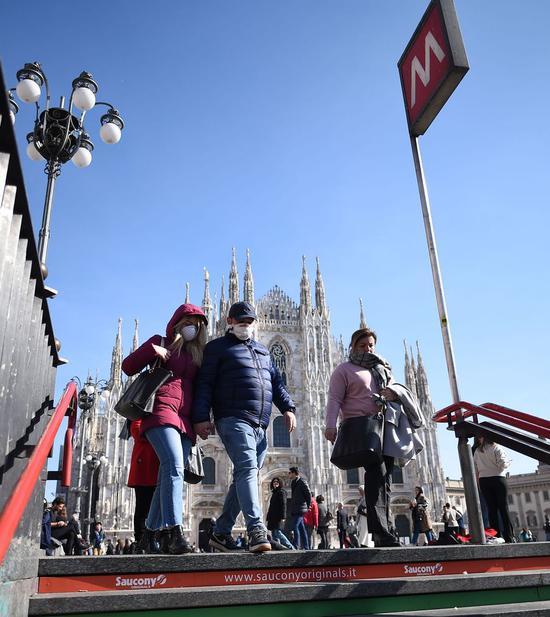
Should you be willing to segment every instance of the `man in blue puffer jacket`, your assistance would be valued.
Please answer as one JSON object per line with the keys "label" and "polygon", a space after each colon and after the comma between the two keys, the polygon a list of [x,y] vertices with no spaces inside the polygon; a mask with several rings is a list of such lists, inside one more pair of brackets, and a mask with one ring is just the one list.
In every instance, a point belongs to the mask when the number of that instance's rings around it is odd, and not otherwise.
{"label": "man in blue puffer jacket", "polygon": [[272,362],[268,349],[251,338],[256,313],[253,306],[245,301],[231,305],[227,320],[229,329],[225,336],[215,339],[206,345],[201,368],[198,375],[192,411],[194,430],[204,440],[213,430],[210,414],[211,409],[216,429],[233,464],[233,480],[226,497],[222,514],[217,520],[209,544],[220,551],[228,552],[240,549],[232,538],[231,532],[239,512],[243,511],[249,536],[249,550],[253,552],[269,551],[271,547],[262,518],[258,488],[258,473],[265,457],[267,446],[266,430],[270,419],[272,403],[283,413],[287,429],[292,432],[296,425],[294,404],[282,381],[280,374]]}

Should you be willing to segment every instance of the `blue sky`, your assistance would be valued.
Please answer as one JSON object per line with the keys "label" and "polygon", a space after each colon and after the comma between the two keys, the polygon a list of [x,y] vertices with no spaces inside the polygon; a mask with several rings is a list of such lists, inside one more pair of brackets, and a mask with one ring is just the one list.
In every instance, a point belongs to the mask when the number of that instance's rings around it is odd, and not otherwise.
{"label": "blue sky", "polygon": [[[124,344],[130,346],[134,316],[139,318],[142,339],[161,329],[191,283],[191,301],[202,301],[202,267],[209,267],[214,290],[228,271],[232,246],[236,246],[242,276],[246,248],[251,250],[257,297],[276,283],[297,300],[302,254],[307,255],[311,278],[316,255],[321,261],[334,333],[348,339],[358,322],[358,296],[364,299],[368,322],[379,333],[379,349],[401,374],[404,340],[419,340],[437,409],[451,402],[432,281],[396,63],[426,7],[426,0],[181,1],[140,4],[99,0],[82,12],[45,11],[37,1],[6,6],[2,60],[6,79],[15,85],[15,72],[27,61],[40,60],[50,80],[54,100],[69,95],[71,80],[83,70],[91,71],[100,86],[99,99],[113,102],[127,122],[120,144],[107,147],[98,137],[100,112],[91,111],[86,124],[96,147],[91,167],[81,170],[67,163],[58,181],[54,201],[48,283],[60,291],[51,306],[56,333],[71,364],[58,370],[58,394],[71,376],[85,377],[89,369],[107,378],[118,316],[124,318]],[[545,390],[549,372],[548,207],[550,40],[550,5],[544,1],[455,0],[471,69],[421,141],[443,274],[462,398],[475,402],[495,401],[548,418]],[[34,224],[38,232],[46,180],[41,165],[24,157],[25,135],[32,127],[32,109],[22,103],[16,126]],[[441,429],[440,442],[446,475],[460,476],[454,438]],[[513,454],[513,473],[533,471],[537,463]],[[40,34],[30,37],[27,20],[32,13],[40,15]]]}

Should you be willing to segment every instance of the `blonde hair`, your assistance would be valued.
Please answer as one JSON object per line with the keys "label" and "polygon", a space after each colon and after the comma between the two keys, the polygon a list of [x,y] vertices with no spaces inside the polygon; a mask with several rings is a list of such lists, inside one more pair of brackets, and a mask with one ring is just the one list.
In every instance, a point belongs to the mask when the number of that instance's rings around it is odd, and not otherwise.
{"label": "blonde hair", "polygon": [[[206,325],[199,315],[187,315],[175,324],[174,329],[175,334],[173,342],[169,345],[169,349],[178,355],[180,355],[182,349],[190,353],[194,364],[200,367],[202,363],[203,351],[207,341],[207,336]],[[180,332],[180,330],[184,323],[191,321],[197,326],[197,333],[194,339],[186,342]]]}

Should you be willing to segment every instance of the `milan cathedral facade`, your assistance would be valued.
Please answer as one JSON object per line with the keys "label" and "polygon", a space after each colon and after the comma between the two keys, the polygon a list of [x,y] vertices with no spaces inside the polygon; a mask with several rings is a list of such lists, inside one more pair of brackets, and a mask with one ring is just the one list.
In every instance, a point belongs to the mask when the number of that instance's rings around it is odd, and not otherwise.
{"label": "milan cathedral facade", "polygon": [[[331,333],[330,314],[325,295],[325,290],[318,260],[313,294],[304,258],[298,304],[276,285],[261,298],[255,299],[252,271],[248,252],[241,295],[235,251],[233,251],[227,295],[222,281],[219,305],[211,300],[209,274],[205,269],[202,308],[209,319],[209,338],[224,335],[226,328],[225,318],[232,303],[243,300],[253,303],[257,311],[255,338],[268,348],[296,404],[298,427],[291,435],[286,432],[282,417],[275,408],[268,432],[269,449],[259,479],[261,499],[266,513],[271,479],[277,476],[286,484],[289,466],[298,466],[315,495],[322,494],[333,513],[339,500],[354,514],[359,495],[358,486],[363,482],[362,470],[341,471],[330,464],[330,444],[324,439],[324,417],[330,375],[335,366],[345,360],[346,352],[341,338],[337,341]],[[92,409],[81,414],[77,425],[72,481],[67,497],[69,512],[79,511],[82,519],[101,520],[108,535],[132,536],[134,500],[133,491],[126,486],[133,440],[124,438],[124,420],[112,409],[128,381],[122,377],[121,364],[123,357],[121,319],[112,355],[108,398],[99,398]],[[420,434],[426,448],[404,468],[393,471],[392,510],[399,536],[407,536],[410,532],[409,502],[415,485],[421,485],[432,505],[434,520],[439,520],[442,506],[447,496],[436,436],[436,425],[431,420],[434,410],[429,391],[427,377],[419,350],[415,358],[405,347],[404,383],[417,395],[426,423]],[[199,527],[220,514],[232,473],[231,464],[218,437],[214,436],[202,443],[206,476],[200,485],[185,485],[185,526],[192,542],[197,542]],[[96,469],[86,463],[86,456],[104,461]],[[138,325],[136,320],[132,349],[138,347]],[[366,327],[362,304],[358,326]],[[238,519],[236,531],[244,531],[243,521]]]}

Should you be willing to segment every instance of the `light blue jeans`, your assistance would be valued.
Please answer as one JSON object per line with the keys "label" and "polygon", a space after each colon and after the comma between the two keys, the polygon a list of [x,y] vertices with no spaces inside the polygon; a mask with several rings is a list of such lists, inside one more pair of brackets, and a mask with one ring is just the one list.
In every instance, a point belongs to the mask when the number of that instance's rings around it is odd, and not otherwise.
{"label": "light blue jeans", "polygon": [[270,532],[273,539],[277,541],[281,544],[287,549],[292,550],[295,548],[283,532],[279,529],[275,529]]}
{"label": "light blue jeans", "polygon": [[148,430],[145,435],[154,449],[160,462],[157,484],[153,497],[146,522],[146,527],[151,530],[156,530],[169,528],[183,524],[183,508],[184,470],[192,445],[191,440],[172,426],[160,426]]}
{"label": "light blue jeans", "polygon": [[263,524],[258,489],[258,475],[266,454],[267,442],[265,431],[262,427],[254,427],[246,422],[235,417],[228,417],[216,420],[216,428],[222,442],[233,465],[233,480],[230,486],[226,497],[222,514],[216,521],[214,533],[222,535],[230,534],[234,525],[239,512],[243,512],[248,532],[257,527],[266,528]]}

